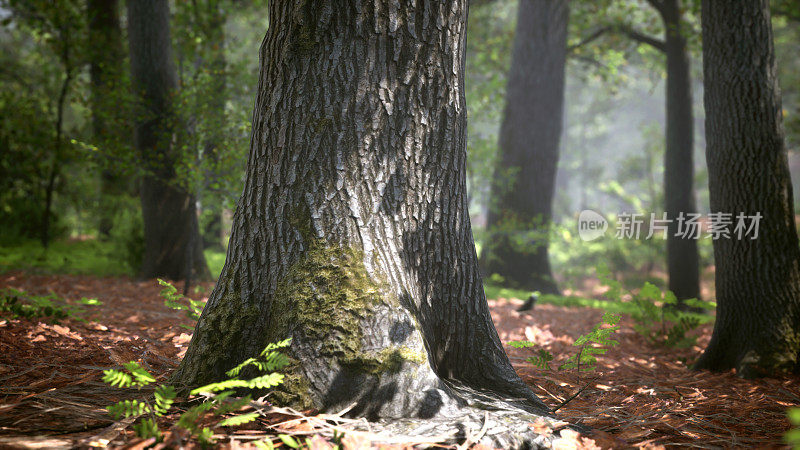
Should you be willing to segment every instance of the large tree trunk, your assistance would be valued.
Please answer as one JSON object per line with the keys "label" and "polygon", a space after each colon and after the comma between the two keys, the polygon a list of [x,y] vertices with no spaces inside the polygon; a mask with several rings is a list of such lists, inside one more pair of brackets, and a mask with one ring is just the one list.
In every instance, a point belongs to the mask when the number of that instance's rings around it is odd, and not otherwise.
{"label": "large tree trunk", "polygon": [[499,144],[500,155],[492,184],[487,227],[489,231],[482,252],[482,264],[486,274],[500,274],[511,286],[548,293],[559,293],[552,274],[548,256],[549,233],[563,119],[564,87],[568,6],[565,0],[520,0],[517,24],[507,88],[504,116],[500,131]]}
{"label": "large tree trunk", "polygon": [[694,189],[694,122],[689,55],[687,50],[683,27],[679,0],[667,0],[662,3],[662,15],[665,27],[665,47],[667,72],[666,87],[666,142],[664,168],[664,182],[665,210],[670,220],[667,241],[667,261],[669,281],[669,288],[680,300],[700,297],[699,276],[699,258],[696,238],[675,236],[678,231],[678,217],[681,212],[685,215],[696,213]]}
{"label": "large tree trunk", "polygon": [[196,238],[198,228],[195,201],[194,197],[176,184],[175,175],[176,148],[174,127],[178,124],[172,103],[172,99],[177,88],[177,79],[172,58],[169,25],[169,8],[167,0],[138,0],[127,2],[129,38],[132,80],[134,91],[139,96],[140,104],[136,111],[135,144],[141,155],[145,172],[140,184],[140,192],[144,225],[145,247],[141,276],[147,278],[162,276],[175,279],[192,277],[192,272],[203,278],[208,277],[208,269],[202,251],[201,239]]}
{"label": "large tree trunk", "polygon": [[739,212],[749,216],[761,214],[757,239],[744,238],[740,240],[731,230],[732,238],[713,241],[716,266],[717,318],[711,341],[695,367],[699,369],[724,370],[735,368],[743,377],[797,367],[800,348],[800,253],[793,212],[793,198],[785,147],[768,0],[704,0],[702,15],[706,119],[711,211],[733,214],[734,226]]}
{"label": "large tree trunk", "polygon": [[[463,80],[467,1],[424,2],[418,7],[386,1],[367,2],[270,2],[270,27],[261,49],[261,68],[245,187],[236,212],[225,267],[198,323],[190,346],[172,380],[185,388],[225,378],[224,372],[264,348],[267,343],[291,337],[290,355],[297,361],[275,400],[332,411],[356,403],[351,413],[374,418],[431,417],[484,414],[463,406],[464,400],[481,401],[497,414],[548,411],[514,372],[491,321],[480,278],[467,209],[465,178],[465,108]],[[514,436],[492,441],[503,445],[537,444],[522,420],[510,420],[499,428],[517,427]],[[464,423],[452,418],[439,424],[452,428]]]}
{"label": "large tree trunk", "polygon": [[[87,9],[90,47],[88,55],[90,66],[92,122],[94,137],[98,145],[105,148],[118,143],[119,107],[114,101],[113,91],[120,87],[121,74],[124,56],[117,0],[88,0]],[[104,167],[101,172],[100,196],[101,200],[98,229],[101,237],[108,237],[112,226],[116,202],[110,197],[119,195],[125,192],[126,183],[117,170],[104,162]]]}

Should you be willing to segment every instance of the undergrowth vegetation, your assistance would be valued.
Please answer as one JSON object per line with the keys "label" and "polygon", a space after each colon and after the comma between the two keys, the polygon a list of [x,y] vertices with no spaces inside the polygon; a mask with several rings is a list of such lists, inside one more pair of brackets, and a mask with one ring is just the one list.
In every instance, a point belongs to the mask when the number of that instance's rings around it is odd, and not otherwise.
{"label": "undergrowth vegetation", "polygon": [[101,304],[100,300],[83,297],[75,304],[68,303],[62,298],[52,293],[45,295],[34,295],[22,290],[11,288],[0,289],[0,312],[12,318],[41,319],[57,324],[60,319],[70,318],[81,321],[87,321],[83,317],[87,311],[83,306],[92,306]]}
{"label": "undergrowth vegetation", "polygon": [[[24,270],[36,273],[69,274],[103,276],[134,276],[139,269],[140,257],[135,254],[140,251],[134,242],[116,240],[104,241],[93,238],[82,240],[72,239],[52,242],[46,250],[37,240],[22,240],[11,244],[0,246],[0,272],[11,270]],[[204,253],[213,278],[218,277],[224,264],[225,252],[214,249],[206,249]]]}
{"label": "undergrowth vegetation", "polygon": [[[189,393],[190,398],[181,405],[191,405],[180,413],[176,426],[185,430],[202,444],[214,444],[213,429],[238,426],[256,421],[262,415],[262,407],[269,405],[261,399],[254,399],[250,393],[237,397],[236,393],[253,392],[261,393],[282,383],[285,376],[279,372],[291,362],[281,351],[290,345],[290,339],[270,344],[256,357],[247,359],[227,372],[228,379],[196,388]],[[160,384],[152,392],[152,396],[141,395],[137,398],[123,400],[107,407],[110,415],[116,420],[133,417],[140,419],[134,426],[135,434],[144,439],[153,439],[157,442],[164,438],[158,422],[160,418],[177,411],[178,396],[174,386]],[[140,391],[156,382],[156,377],[132,360],[123,366],[123,370],[109,369],[104,371],[103,381],[112,386]],[[300,444],[291,436],[281,435],[277,438],[287,446],[299,448]],[[260,448],[275,448],[271,439],[252,442]],[[247,371],[261,374],[251,378],[240,378]]]}

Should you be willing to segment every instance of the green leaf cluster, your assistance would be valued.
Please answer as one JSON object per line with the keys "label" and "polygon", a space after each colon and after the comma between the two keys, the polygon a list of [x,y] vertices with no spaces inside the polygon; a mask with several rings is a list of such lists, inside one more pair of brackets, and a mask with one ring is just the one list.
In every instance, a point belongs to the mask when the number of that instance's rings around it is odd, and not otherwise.
{"label": "green leaf cluster", "polygon": [[[170,283],[162,279],[157,279],[158,283],[164,288],[160,291],[160,295],[165,299],[164,304],[170,308],[181,311],[185,311],[185,316],[195,322],[200,318],[205,302],[198,300],[194,300],[179,294],[176,287]],[[182,327],[193,330],[194,327],[181,324]]]}
{"label": "green leaf cluster", "polygon": [[[233,397],[234,389],[267,389],[278,385],[284,381],[284,374],[273,372],[289,365],[289,358],[279,351],[290,346],[291,339],[270,344],[255,358],[250,358],[225,373],[232,378],[191,390],[190,395],[203,394],[204,400],[185,411],[178,420],[177,426],[187,430],[203,444],[214,444],[212,427],[201,425],[201,421],[210,414],[217,416],[225,416],[216,421],[213,427],[236,426],[255,421],[259,416],[258,412],[236,413],[252,403],[252,396]],[[161,434],[156,419],[167,414],[173,407],[177,394],[174,388],[168,385],[160,385],[154,389],[152,400],[134,399],[122,400],[106,408],[114,419],[149,415],[134,425],[134,429],[138,437],[161,439]],[[110,369],[104,371],[103,381],[115,387],[140,389],[155,382],[156,378],[136,362],[131,361],[123,365],[123,370]],[[246,380],[236,378],[248,368],[260,372],[270,371]],[[164,294],[168,301],[180,297],[171,285],[167,284]]]}
{"label": "green leaf cluster", "polygon": [[[11,318],[40,319],[45,319],[57,324],[60,319],[72,318],[83,322],[87,321],[79,316],[85,313],[85,309],[79,306],[69,304],[57,295],[52,293],[44,296],[34,295],[22,290],[7,288],[0,291],[0,313],[8,313]],[[89,306],[101,304],[97,299],[88,299],[84,297],[76,303]]]}

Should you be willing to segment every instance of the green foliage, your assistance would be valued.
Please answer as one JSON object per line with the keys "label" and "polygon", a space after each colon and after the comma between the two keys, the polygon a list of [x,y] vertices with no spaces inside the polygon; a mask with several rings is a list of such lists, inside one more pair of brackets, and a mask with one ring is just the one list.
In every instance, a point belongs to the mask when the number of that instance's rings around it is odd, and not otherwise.
{"label": "green foliage", "polygon": [[289,364],[289,358],[284,354],[277,351],[283,348],[287,348],[290,345],[291,339],[287,339],[276,343],[271,343],[260,353],[259,358],[249,358],[226,373],[229,377],[234,377],[238,376],[241,370],[249,366],[254,366],[259,370],[263,372],[269,372],[281,369]]}
{"label": "green foliage", "polygon": [[154,419],[150,418],[144,418],[138,423],[133,425],[133,428],[137,436],[138,436],[144,439],[154,438],[158,441],[161,440],[162,435],[157,424]]}
{"label": "green foliage", "polygon": [[[216,421],[213,427],[237,426],[252,422],[260,416],[259,412],[235,413],[252,403],[252,397],[248,395],[234,399],[232,389],[266,389],[282,383],[284,378],[283,374],[272,372],[244,380],[236,378],[244,369],[253,368],[261,372],[268,370],[280,370],[289,364],[289,359],[278,351],[289,347],[291,340],[287,339],[267,346],[257,358],[250,358],[227,372],[231,378],[193,390],[190,395],[203,394],[204,400],[185,411],[178,420],[177,426],[186,429],[203,444],[214,444],[211,427],[201,426],[201,421],[211,413],[216,416],[229,415]],[[106,408],[114,419],[150,415],[134,425],[134,429],[139,437],[161,439],[161,433],[155,418],[166,416],[173,407],[177,394],[174,388],[168,385],[160,385],[155,388],[152,401],[133,399],[123,400]],[[104,371],[103,381],[115,387],[140,389],[155,382],[156,378],[134,361],[123,365],[124,370],[109,369]],[[177,294],[167,282],[165,286],[166,296],[174,301]]]}
{"label": "green foliage", "polygon": [[783,437],[785,443],[789,445],[794,450],[800,450],[800,408],[795,408],[787,409],[787,415],[792,427],[792,428],[785,433]]}
{"label": "green foliage", "polygon": [[[573,345],[579,348],[577,353],[571,356],[562,364],[558,367],[558,371],[573,369],[588,371],[595,370],[597,361],[596,355],[601,355],[606,353],[609,347],[617,345],[618,341],[614,340],[610,337],[620,329],[618,323],[622,315],[606,312],[603,316],[600,323],[596,324],[590,332],[577,338]],[[525,360],[539,368],[551,370],[549,363],[554,359],[553,355],[545,349],[538,349],[535,355]],[[529,341],[511,341],[506,344],[516,348],[534,348],[535,344]]]}
{"label": "green foliage", "polygon": [[212,248],[204,250],[204,255],[209,268],[209,270],[213,279],[218,279],[220,275],[225,262],[226,257],[226,253],[223,251],[216,250]]}
{"label": "green foliage", "polygon": [[129,273],[137,273],[141,267],[145,249],[144,236],[144,226],[138,200],[122,195],[115,198],[116,209],[113,217],[110,235],[110,241],[114,258],[121,263],[124,263]]}
{"label": "green foliage", "polygon": [[[69,304],[63,299],[52,293],[43,296],[35,295],[13,288],[0,289],[0,313],[8,313],[12,318],[43,319],[56,323],[61,319],[70,318],[85,322],[80,316],[86,313],[85,309],[79,306]],[[97,299],[88,299],[84,297],[76,303],[89,306],[101,304]]]}
{"label": "green foliage", "polygon": [[[681,310],[675,294],[668,290],[664,291],[646,281],[637,294],[626,290],[619,281],[615,280],[606,266],[600,265],[597,270],[598,277],[603,285],[608,287],[606,297],[613,301],[621,301],[624,295],[629,296],[636,309],[630,314],[635,323],[634,327],[636,331],[654,343],[671,347],[688,347],[696,343],[696,338],[686,334],[709,320],[708,316]],[[683,302],[685,306],[702,310],[711,310],[717,305],[713,302],[704,302],[697,299],[688,299]]]}
{"label": "green foliage", "polygon": [[96,240],[77,240],[52,242],[47,249],[43,248],[40,242],[28,240],[16,242],[13,246],[0,247],[0,271],[11,270],[22,270],[49,273],[86,274],[98,276],[108,276],[131,275],[133,271],[118,256],[117,251],[113,243]]}
{"label": "green foliage", "polygon": [[601,355],[606,353],[609,347],[618,345],[618,341],[611,339],[612,334],[617,332],[620,328],[617,324],[621,318],[621,315],[605,312],[600,323],[596,324],[588,334],[583,335],[576,339],[573,345],[579,347],[578,353],[572,356],[563,364],[559,366],[559,370],[572,369],[590,371],[595,369],[597,360],[595,355]]}
{"label": "green foliage", "polygon": [[[199,319],[205,304],[203,301],[195,300],[184,296],[178,293],[177,288],[170,283],[162,279],[158,279],[158,283],[164,287],[159,294],[165,299],[164,305],[176,310],[185,311],[185,316],[195,322]],[[182,327],[192,330],[195,327],[182,325]]]}

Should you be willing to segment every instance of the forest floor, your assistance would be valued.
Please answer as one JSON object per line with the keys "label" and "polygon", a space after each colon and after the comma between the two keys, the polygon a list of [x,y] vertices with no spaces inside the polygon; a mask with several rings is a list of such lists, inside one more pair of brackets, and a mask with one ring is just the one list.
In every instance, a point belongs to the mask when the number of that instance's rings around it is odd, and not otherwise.
{"label": "forest floor", "polygon": [[[65,448],[106,444],[128,448],[143,448],[148,442],[136,439],[128,421],[112,421],[104,407],[131,395],[101,382],[102,370],[135,360],[163,382],[176,366],[189,341],[191,332],[180,326],[192,324],[181,312],[165,307],[157,281],[137,281],[124,277],[98,277],[83,275],[47,275],[18,272],[0,273],[0,288],[14,288],[38,295],[53,293],[74,305],[84,298],[97,298],[102,304],[82,307],[84,321],[69,317],[57,324],[39,319],[17,319],[0,314],[0,448]],[[686,368],[697,357],[711,335],[710,323],[697,330],[697,344],[684,350],[654,345],[635,331],[630,317],[623,316],[617,338],[621,343],[600,357],[594,372],[540,370],[524,360],[532,354],[531,350],[506,347],[519,373],[548,405],[555,407],[584,387],[578,396],[562,407],[557,414],[560,419],[604,431],[618,440],[597,441],[602,448],[608,445],[652,448],[675,446],[705,448],[782,448],[782,436],[790,427],[786,414],[787,407],[800,406],[800,378],[742,380],[733,373],[692,372]],[[522,300],[499,298],[490,300],[492,314],[503,342],[514,340],[531,340],[554,355],[553,368],[574,352],[573,339],[589,331],[604,315],[601,309],[538,304],[532,312],[516,312]],[[251,424],[215,437],[228,448],[240,448],[241,442],[265,432]],[[261,419],[261,423],[291,434],[292,430],[285,418]],[[191,297],[202,300],[214,285],[206,282]],[[347,444],[347,448],[369,447],[363,441]],[[168,423],[177,417],[165,417],[162,429],[171,429]]]}

